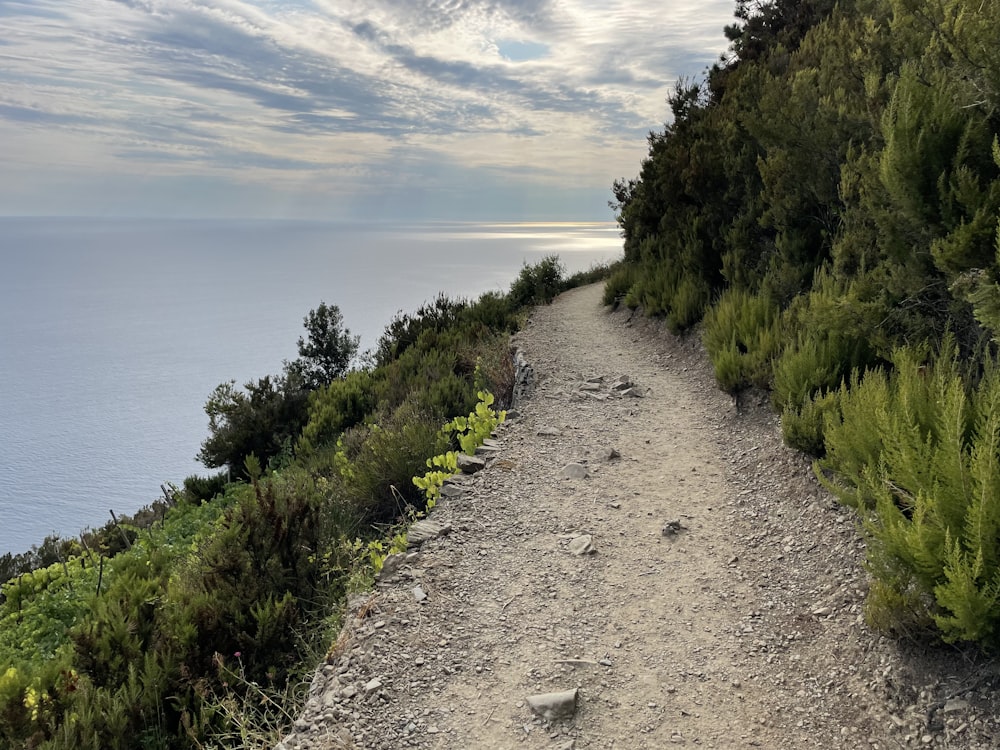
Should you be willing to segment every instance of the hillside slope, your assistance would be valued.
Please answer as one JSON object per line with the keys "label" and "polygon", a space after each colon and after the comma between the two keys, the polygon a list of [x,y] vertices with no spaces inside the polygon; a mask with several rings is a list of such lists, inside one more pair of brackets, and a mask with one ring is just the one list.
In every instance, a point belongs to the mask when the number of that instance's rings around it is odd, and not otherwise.
{"label": "hillside slope", "polygon": [[[450,533],[427,542],[370,596],[355,600],[355,615],[313,682],[313,699],[280,748],[662,748],[671,746],[800,748],[925,746],[987,748],[1000,742],[994,668],[973,654],[895,642],[871,632],[863,622],[863,548],[850,515],[818,487],[804,458],[782,446],[774,416],[750,404],[738,412],[729,398],[717,390],[699,343],[670,336],[657,323],[602,309],[599,285],[571,291],[536,312],[516,341],[535,370],[535,387],[498,435],[499,453],[468,481],[466,496],[442,501],[431,518],[451,526]],[[528,695],[579,689],[574,718],[546,722],[531,713]],[[596,553],[576,555],[570,549],[583,534],[591,534]],[[624,395],[614,386],[625,375],[637,393]],[[566,469],[580,464],[585,478]]]}

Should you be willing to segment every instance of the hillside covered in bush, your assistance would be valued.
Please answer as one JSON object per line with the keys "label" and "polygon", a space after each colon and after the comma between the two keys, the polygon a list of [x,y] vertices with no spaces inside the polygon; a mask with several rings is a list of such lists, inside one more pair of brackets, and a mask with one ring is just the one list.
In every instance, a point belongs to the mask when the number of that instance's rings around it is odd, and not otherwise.
{"label": "hillside covered in bush", "polygon": [[615,206],[624,237],[626,262],[609,283],[606,299],[664,317],[674,331],[685,332],[699,324],[720,386],[736,396],[749,388],[769,389],[788,443],[816,456],[819,475],[843,501],[856,507],[869,540],[872,586],[867,613],[873,624],[915,632],[933,628],[947,641],[971,641],[995,648],[1000,638],[1000,382],[995,348],[1000,327],[1000,141],[1000,2],[953,0],[739,0],[736,24],[726,29],[732,52],[700,81],[679,83],[669,100],[672,117],[662,132],[652,133],[639,176],[614,184]]}
{"label": "hillside covered in bush", "polygon": [[337,306],[322,304],[307,315],[297,360],[285,363],[282,372],[244,384],[221,383],[206,403],[210,431],[199,454],[206,466],[223,469],[211,477],[190,477],[154,509],[74,539],[51,538],[30,553],[0,558],[6,576],[0,594],[0,747],[99,750],[274,746],[308,685],[302,681],[332,645],[345,592],[364,587],[392,545],[405,544],[405,525],[432,504],[441,479],[454,470],[454,450],[472,450],[501,419],[513,389],[514,373],[509,341],[531,305],[546,303],[565,288],[606,276],[601,268],[566,279],[558,259],[551,257],[524,268],[507,293],[488,293],[474,301],[441,297],[391,321],[374,350],[356,362],[357,339],[345,328]]}

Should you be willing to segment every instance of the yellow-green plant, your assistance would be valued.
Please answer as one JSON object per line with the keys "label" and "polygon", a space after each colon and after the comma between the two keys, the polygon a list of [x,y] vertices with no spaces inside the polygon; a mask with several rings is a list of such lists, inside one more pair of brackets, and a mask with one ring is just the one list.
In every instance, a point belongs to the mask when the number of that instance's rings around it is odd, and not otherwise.
{"label": "yellow-green plant", "polygon": [[[506,418],[506,412],[502,410],[498,412],[492,408],[495,401],[493,394],[486,391],[479,391],[477,395],[479,400],[474,409],[467,417],[459,416],[442,426],[442,432],[457,441],[463,453],[471,455]],[[458,453],[453,450],[428,459],[426,464],[429,470],[423,476],[413,477],[413,483],[424,492],[427,499],[427,509],[432,510],[440,496],[441,488],[445,480],[458,473],[457,462]]]}

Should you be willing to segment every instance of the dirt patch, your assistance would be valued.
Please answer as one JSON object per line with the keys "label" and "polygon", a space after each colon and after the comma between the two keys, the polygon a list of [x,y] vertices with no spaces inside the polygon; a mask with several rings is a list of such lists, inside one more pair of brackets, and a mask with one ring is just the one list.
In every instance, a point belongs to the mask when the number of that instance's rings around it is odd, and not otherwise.
{"label": "dirt patch", "polygon": [[[654,322],[601,308],[599,286],[574,290],[537,312],[515,341],[535,370],[531,393],[497,435],[500,451],[467,482],[468,493],[442,502],[431,516],[450,532],[426,543],[354,610],[335,655],[316,672],[310,705],[280,748],[660,748],[685,745],[710,748],[998,747],[996,669],[974,653],[881,638],[863,624],[864,550],[852,516],[817,485],[808,462],[782,445],[775,416],[757,405],[736,405],[716,388],[699,343],[670,336]],[[528,695],[574,691],[577,705],[572,718],[548,720],[531,712]]]}

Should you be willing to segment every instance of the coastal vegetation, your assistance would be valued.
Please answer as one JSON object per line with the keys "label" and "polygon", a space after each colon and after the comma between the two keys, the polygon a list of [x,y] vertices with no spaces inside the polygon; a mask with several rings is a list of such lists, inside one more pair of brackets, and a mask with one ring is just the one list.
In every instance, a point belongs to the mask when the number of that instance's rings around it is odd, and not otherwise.
{"label": "coastal vegetation", "polygon": [[1000,478],[997,340],[1000,329],[1000,41],[998,0],[969,3],[958,0],[739,0],[736,24],[726,29],[731,51],[699,81],[680,81],[669,98],[670,121],[650,138],[639,176],[614,183],[614,206],[623,234],[626,261],[609,282],[604,300],[661,316],[676,333],[700,330],[721,387],[736,396],[750,388],[769,390],[788,443],[817,457],[816,471],[843,501],[856,508],[868,542],[872,586],[867,616],[878,627],[996,648],[1000,635]]}
{"label": "coastal vegetation", "polygon": [[306,316],[297,360],[284,363],[281,373],[245,383],[224,382],[208,398],[209,433],[201,448],[201,460],[219,474],[188,478],[154,507],[73,539],[50,538],[29,553],[0,558],[5,582],[0,591],[0,747],[115,749],[273,746],[290,710],[308,689],[305,678],[333,642],[345,593],[370,578],[387,552],[405,545],[405,523],[432,507],[441,480],[454,468],[456,450],[473,450],[501,420],[512,393],[514,373],[508,337],[526,317],[526,305],[544,304],[568,287],[604,277],[605,267],[568,278],[555,256],[521,270],[508,293],[487,293],[475,301],[440,296],[415,312],[396,315],[371,353],[357,359],[357,345],[335,305],[321,304]]}

